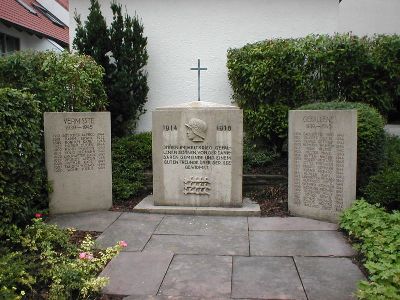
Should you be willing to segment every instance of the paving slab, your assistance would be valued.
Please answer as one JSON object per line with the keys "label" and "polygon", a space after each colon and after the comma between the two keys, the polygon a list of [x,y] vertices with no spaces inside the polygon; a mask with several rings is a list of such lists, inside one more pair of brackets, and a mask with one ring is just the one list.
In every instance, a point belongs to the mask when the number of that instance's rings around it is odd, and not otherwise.
{"label": "paving slab", "polygon": [[249,230],[263,230],[261,231],[270,230],[305,230],[337,230],[338,226],[337,224],[320,221],[306,218],[298,217],[268,217],[264,218],[250,217],[248,218],[249,226]]}
{"label": "paving slab", "polygon": [[290,299],[305,300],[307,299],[305,294],[292,257],[233,257],[232,293],[233,298],[277,299]]}
{"label": "paving slab", "polygon": [[173,254],[165,251],[161,253],[143,252],[123,252],[111,260],[111,261],[101,273],[100,276],[109,277],[110,279],[109,284],[103,289],[103,293],[113,295],[120,295],[124,296],[133,295],[156,295],[171,261],[173,257]]}
{"label": "paving slab", "polygon": [[310,257],[294,257],[301,278],[309,300],[318,300],[322,299],[327,300],[341,300],[356,299],[354,294],[357,290],[357,283],[361,280],[365,280],[364,276],[357,266],[348,258],[332,258]]}
{"label": "paving slab", "polygon": [[147,214],[139,213],[126,212],[122,213],[118,220],[121,221],[134,221],[140,223],[145,223],[149,222],[154,223],[160,223],[161,221],[164,217],[164,215],[160,214]]}
{"label": "paving slab", "polygon": [[179,296],[183,297],[218,298],[230,297],[231,290],[232,257],[226,256],[185,255],[175,255],[166,275],[159,291],[160,295],[177,297]]}
{"label": "paving slab", "polygon": [[50,217],[49,224],[55,224],[63,228],[74,228],[78,230],[87,231],[97,231],[102,232],[114,222],[121,214],[121,212],[105,211],[94,211],[90,212],[78,213],[68,214],[54,215]]}
{"label": "paving slab", "polygon": [[159,225],[155,233],[160,234],[193,235],[248,235],[248,225],[246,217],[222,217],[200,216],[184,216],[166,216]]}
{"label": "paving slab", "polygon": [[[149,240],[155,229],[158,225],[161,219],[153,219],[152,216],[142,216],[137,220],[125,218],[121,220],[119,219],[110,226],[96,239],[96,243],[99,248],[104,248],[112,246],[122,240],[126,241],[128,245],[123,251],[141,251]],[[146,217],[148,217],[147,222]]]}
{"label": "paving slab", "polygon": [[334,231],[249,231],[250,241],[250,255],[253,256],[351,256],[355,255],[355,252],[347,242],[341,233]]}
{"label": "paving slab", "polygon": [[260,216],[261,212],[260,207],[258,203],[254,202],[247,198],[243,199],[243,207],[199,207],[177,206],[164,206],[154,205],[153,195],[150,195],[145,198],[137,205],[135,207],[133,211],[141,213],[164,214],[194,215],[209,216]]}
{"label": "paving slab", "polygon": [[171,235],[153,235],[147,244],[144,250],[157,251],[167,250],[175,253],[176,254],[197,254],[220,255],[234,255],[249,256],[249,241],[247,236],[229,236],[225,235],[215,236],[193,236]]}
{"label": "paving slab", "polygon": [[[192,300],[201,300],[208,299],[210,298],[191,297],[186,297],[188,296],[183,297],[171,296],[129,296],[122,299],[125,300],[187,300],[185,299]],[[221,298],[217,297],[219,298],[213,298],[213,300],[227,300],[232,298]]]}

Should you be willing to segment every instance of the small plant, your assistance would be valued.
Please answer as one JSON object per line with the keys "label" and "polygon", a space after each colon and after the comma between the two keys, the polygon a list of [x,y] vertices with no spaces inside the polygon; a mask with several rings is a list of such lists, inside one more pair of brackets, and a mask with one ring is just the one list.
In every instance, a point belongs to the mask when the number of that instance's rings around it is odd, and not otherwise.
{"label": "small plant", "polygon": [[49,294],[45,297],[52,300],[73,299],[93,299],[108,282],[107,278],[97,276],[105,266],[122,248],[128,246],[123,240],[113,247],[102,250],[95,249],[95,242],[88,235],[78,247],[70,242],[71,230],[61,230],[57,226],[44,223],[41,217],[37,217],[23,230],[16,230],[13,235],[9,235],[1,246],[0,253],[7,253],[0,258],[0,265],[2,269],[0,277],[0,299],[21,299],[26,297],[30,299],[42,299],[42,293]]}
{"label": "small plant", "polygon": [[113,140],[112,145],[113,175],[113,198],[115,202],[127,200],[138,194],[144,187],[144,170],[151,169],[152,163],[152,144],[151,133],[142,133],[140,134],[131,135],[121,138],[117,138]]}
{"label": "small plant", "polygon": [[399,237],[400,229],[400,212],[388,213],[377,205],[368,204],[365,200],[358,200],[349,209],[345,210],[340,219],[340,227],[346,231],[355,242],[354,246],[363,256],[363,263],[369,274],[369,281],[360,281],[357,295],[359,299],[364,299],[373,300],[377,299],[388,300],[400,299],[400,241]]}
{"label": "small plant", "polygon": [[261,168],[266,166],[272,162],[276,159],[280,157],[279,153],[273,150],[269,150],[259,146],[255,143],[252,142],[249,138],[245,138],[243,146],[243,168],[244,172],[250,172],[251,170]]}

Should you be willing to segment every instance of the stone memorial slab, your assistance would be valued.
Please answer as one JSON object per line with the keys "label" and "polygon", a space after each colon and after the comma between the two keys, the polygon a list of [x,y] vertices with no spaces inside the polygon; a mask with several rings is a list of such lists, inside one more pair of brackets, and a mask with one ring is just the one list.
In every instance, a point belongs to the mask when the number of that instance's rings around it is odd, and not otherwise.
{"label": "stone memorial slab", "polygon": [[297,110],[289,112],[289,194],[288,203],[290,213],[294,215],[336,222],[341,211],[350,206],[356,197],[357,136],[357,110]]}
{"label": "stone memorial slab", "polygon": [[56,214],[109,209],[112,205],[112,184],[111,161],[111,125],[109,112],[61,112],[59,113],[44,113],[44,120],[46,164],[49,182],[52,187],[49,206],[50,214]]}
{"label": "stone memorial slab", "polygon": [[217,207],[242,207],[242,170],[243,158],[242,154],[243,142],[243,113],[239,108],[212,103],[197,101],[174,107],[157,108],[153,113],[153,194],[154,204],[162,206]]}

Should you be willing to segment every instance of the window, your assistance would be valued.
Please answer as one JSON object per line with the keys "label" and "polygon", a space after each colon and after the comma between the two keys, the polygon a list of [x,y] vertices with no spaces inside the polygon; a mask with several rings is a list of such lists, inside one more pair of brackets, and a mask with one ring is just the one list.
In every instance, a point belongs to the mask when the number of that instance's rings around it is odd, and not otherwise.
{"label": "window", "polygon": [[18,38],[2,33],[0,33],[0,56],[2,56],[13,53],[14,52],[20,50],[20,41]]}
{"label": "window", "polygon": [[46,17],[56,25],[63,28],[67,26],[59,19],[49,11],[43,6],[41,4],[37,3],[32,3],[33,7],[39,11]]}

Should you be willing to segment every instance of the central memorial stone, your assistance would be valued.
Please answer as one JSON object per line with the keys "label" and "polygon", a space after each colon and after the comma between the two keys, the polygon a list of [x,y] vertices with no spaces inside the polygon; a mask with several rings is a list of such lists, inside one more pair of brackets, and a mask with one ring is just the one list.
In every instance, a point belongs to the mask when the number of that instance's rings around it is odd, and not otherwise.
{"label": "central memorial stone", "polygon": [[178,106],[157,108],[153,113],[153,195],[154,205],[163,206],[221,207],[242,207],[243,125],[243,115],[242,110],[234,106],[229,106],[207,102],[197,101],[183,104]]}

